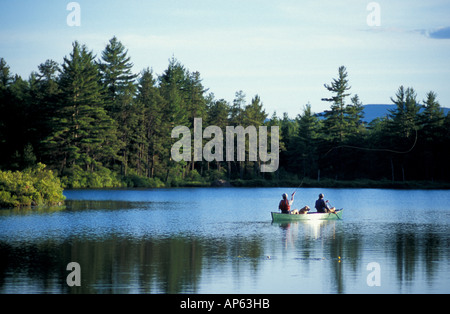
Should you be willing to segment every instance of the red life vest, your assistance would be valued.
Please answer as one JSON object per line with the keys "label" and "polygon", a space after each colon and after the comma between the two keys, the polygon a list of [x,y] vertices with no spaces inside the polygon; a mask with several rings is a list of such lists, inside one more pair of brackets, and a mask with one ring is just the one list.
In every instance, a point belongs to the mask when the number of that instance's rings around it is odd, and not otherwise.
{"label": "red life vest", "polygon": [[282,200],[281,199],[279,206],[279,210],[280,208],[283,212],[287,211],[290,211],[290,205],[288,200],[286,199]]}

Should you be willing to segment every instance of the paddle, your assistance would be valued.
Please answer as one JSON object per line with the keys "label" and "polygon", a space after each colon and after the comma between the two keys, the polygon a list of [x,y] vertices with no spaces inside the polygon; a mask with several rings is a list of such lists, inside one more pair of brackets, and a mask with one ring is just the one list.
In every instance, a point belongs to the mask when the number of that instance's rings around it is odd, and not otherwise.
{"label": "paddle", "polygon": [[[336,207],[334,211],[335,212],[331,212],[334,213],[340,221],[340,219],[341,219],[337,213],[336,212]],[[328,201],[330,200],[327,200],[326,203],[331,204],[329,205],[333,208],[332,204]]]}

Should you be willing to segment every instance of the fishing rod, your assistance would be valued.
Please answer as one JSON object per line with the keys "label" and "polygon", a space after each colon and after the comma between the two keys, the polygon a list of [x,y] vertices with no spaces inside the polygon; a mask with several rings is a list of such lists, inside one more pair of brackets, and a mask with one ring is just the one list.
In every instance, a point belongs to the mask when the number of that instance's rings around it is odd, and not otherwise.
{"label": "fishing rod", "polygon": [[[294,190],[294,191],[291,195],[293,196],[299,188],[303,185],[304,179],[303,177],[301,184]],[[281,208],[277,209],[280,210],[280,209]]]}
{"label": "fishing rod", "polygon": [[300,185],[296,188],[292,194],[295,194],[299,188],[303,185],[304,179],[305,178],[303,178]]}

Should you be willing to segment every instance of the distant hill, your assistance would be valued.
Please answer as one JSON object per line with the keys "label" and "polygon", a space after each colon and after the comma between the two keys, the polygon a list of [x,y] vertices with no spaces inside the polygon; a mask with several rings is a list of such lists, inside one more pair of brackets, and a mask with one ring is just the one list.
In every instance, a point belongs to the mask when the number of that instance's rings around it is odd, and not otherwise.
{"label": "distant hill", "polygon": [[[365,114],[364,121],[369,122],[370,122],[379,117],[385,117],[388,113],[389,115],[389,110],[394,110],[396,106],[394,104],[390,105],[378,104],[370,104],[368,105],[364,105],[364,112]],[[445,116],[450,112],[450,108],[442,108]]]}
{"label": "distant hill", "polygon": [[366,122],[370,122],[377,118],[385,117],[389,114],[389,110],[394,110],[396,106],[397,105],[371,104],[369,105],[364,105],[364,121]]}
{"label": "distant hill", "polygon": [[[394,110],[396,106],[394,104],[390,105],[382,104],[370,104],[368,105],[364,105],[364,119],[362,119],[366,122],[370,122],[377,118],[385,117],[389,114],[389,110]],[[450,112],[450,108],[443,108],[444,112],[444,115],[446,115]],[[323,112],[317,115],[323,116]]]}

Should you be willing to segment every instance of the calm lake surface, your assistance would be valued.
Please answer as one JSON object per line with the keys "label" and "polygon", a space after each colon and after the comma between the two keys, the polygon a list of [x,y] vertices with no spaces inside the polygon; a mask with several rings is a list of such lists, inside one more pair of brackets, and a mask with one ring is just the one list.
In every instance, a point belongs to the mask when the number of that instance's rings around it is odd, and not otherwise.
{"label": "calm lake surface", "polygon": [[[30,210],[0,210],[0,293],[171,293],[242,294],[367,293],[450,293],[450,191],[433,190],[329,189],[299,189],[293,207],[313,206],[319,193],[324,193],[334,207],[345,208],[343,220],[323,222],[296,222],[288,224],[272,223],[270,213],[277,210],[282,193],[293,193],[293,188],[193,188],[188,189],[138,190],[76,190],[66,191],[67,200],[65,208],[46,208]],[[81,265],[81,287],[69,287],[65,281],[70,272],[65,269],[72,261]],[[371,283],[379,279],[378,285],[372,286],[367,283]]]}

